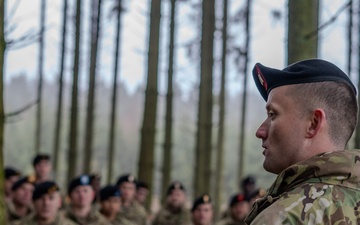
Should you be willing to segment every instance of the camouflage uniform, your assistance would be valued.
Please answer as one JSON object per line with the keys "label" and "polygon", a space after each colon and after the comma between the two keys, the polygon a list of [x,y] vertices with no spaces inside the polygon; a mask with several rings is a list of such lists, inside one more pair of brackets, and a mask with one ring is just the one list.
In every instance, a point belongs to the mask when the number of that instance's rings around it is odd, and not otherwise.
{"label": "camouflage uniform", "polygon": [[[58,215],[56,219],[53,223],[49,224],[50,225],[76,225],[78,224],[62,216]],[[38,225],[38,223],[35,216],[33,215],[32,215],[25,218],[17,223],[12,224],[14,225]]]}
{"label": "camouflage uniform", "polygon": [[119,214],[115,219],[115,220],[110,222],[111,224],[112,225],[136,225],[135,223],[125,218]]}
{"label": "camouflage uniform", "polygon": [[191,222],[191,215],[189,210],[184,207],[181,207],[177,212],[173,212],[168,208],[170,207],[164,207],[157,213],[153,222],[152,225],[189,225]]}
{"label": "camouflage uniform", "polygon": [[73,214],[73,213],[71,210],[71,208],[68,208],[64,214],[66,218],[68,218],[73,221],[80,225],[109,225],[109,223],[105,217],[99,212],[95,210],[92,208],[89,214],[86,218],[80,218]]}
{"label": "camouflage uniform", "polygon": [[[15,212],[15,207],[11,201],[10,203],[6,204],[7,220],[8,222],[17,221],[15,220],[20,220],[25,217],[23,217],[18,215],[16,211]],[[27,216],[33,213],[33,209],[29,207],[28,210]]]}
{"label": "camouflage uniform", "polygon": [[133,201],[129,207],[122,206],[122,209],[120,213],[120,216],[125,218],[137,225],[146,225],[147,223],[147,214],[145,208],[135,201]]}
{"label": "camouflage uniform", "polygon": [[254,203],[253,208],[245,221],[249,224],[305,224],[360,224],[360,152],[357,150],[352,151],[347,150],[321,154],[293,165],[281,172],[273,184],[269,189],[267,195]]}
{"label": "camouflage uniform", "polygon": [[215,224],[218,225],[245,225],[247,224],[243,221],[237,221],[233,220],[231,216],[228,216],[222,219],[217,223]]}

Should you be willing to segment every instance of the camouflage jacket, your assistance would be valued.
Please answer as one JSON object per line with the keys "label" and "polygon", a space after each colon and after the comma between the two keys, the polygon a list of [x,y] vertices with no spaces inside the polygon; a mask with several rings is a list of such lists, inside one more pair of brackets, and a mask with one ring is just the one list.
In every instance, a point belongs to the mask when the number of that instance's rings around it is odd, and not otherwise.
{"label": "camouflage jacket", "polygon": [[245,225],[247,224],[243,221],[236,221],[230,216],[228,216],[222,219],[218,222],[217,221],[216,225]]}
{"label": "camouflage jacket", "polygon": [[25,217],[31,215],[33,213],[33,209],[30,207],[28,208],[28,212],[26,216],[22,216],[18,215],[15,209],[15,207],[12,202],[8,202],[6,205],[6,209],[7,217],[6,219],[8,223],[9,222],[20,220]]}
{"label": "camouflage jacket", "polygon": [[80,225],[108,225],[110,224],[104,216],[99,212],[92,208],[88,216],[84,218],[81,218],[77,216],[72,212],[71,207],[69,207],[64,214],[65,217],[71,220]]}
{"label": "camouflage jacket", "polygon": [[[17,223],[13,223],[13,225],[38,225],[39,223],[37,221],[36,217],[33,215],[32,215],[25,218]],[[76,223],[62,216],[58,215],[53,223],[49,224],[50,225],[77,225]]]}
{"label": "camouflage jacket", "polygon": [[316,225],[321,224],[360,224],[360,151],[356,150],[352,151],[347,150],[328,153],[324,153],[290,166],[279,174],[265,197],[256,201],[249,215],[245,220],[247,224],[257,225],[270,224],[312,224]]}
{"label": "camouflage jacket", "polygon": [[146,225],[147,223],[147,214],[145,208],[138,203],[134,201],[133,201],[131,205],[127,207],[123,206],[122,205],[122,209],[120,213],[120,216],[123,217],[137,225]]}
{"label": "camouflage jacket", "polygon": [[167,208],[169,207],[164,207],[157,213],[153,222],[152,221],[152,225],[189,225],[191,222],[191,215],[189,210],[184,207],[180,208],[181,209],[177,212],[172,212]]}

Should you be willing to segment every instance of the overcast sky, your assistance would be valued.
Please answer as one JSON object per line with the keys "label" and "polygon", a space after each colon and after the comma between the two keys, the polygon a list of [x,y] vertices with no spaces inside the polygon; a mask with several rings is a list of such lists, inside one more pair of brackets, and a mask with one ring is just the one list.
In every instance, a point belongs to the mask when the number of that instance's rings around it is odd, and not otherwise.
{"label": "overcast sky", "polygon": [[[253,4],[251,22],[250,62],[249,66],[250,72],[256,61],[268,66],[280,68],[285,66],[286,27],[287,15],[285,0],[255,0]],[[129,89],[133,91],[135,87],[145,80],[146,73],[147,47],[149,0],[124,0],[127,10],[123,17],[123,23],[121,49],[120,79],[126,83]],[[188,18],[192,11],[192,7],[183,3],[178,3],[177,26],[176,42],[178,46],[176,60],[176,80],[180,83],[184,90],[189,90],[197,84],[197,65],[187,58],[185,44],[199,35],[195,29],[194,21]],[[59,0],[52,0],[47,2],[44,74],[46,78],[52,80],[56,79],[59,69],[60,48],[61,42],[61,28],[63,1]],[[41,0],[7,1],[6,15],[10,22],[7,27],[12,32],[7,32],[7,40],[16,39],[30,31],[35,31],[39,30],[40,6]],[[321,31],[319,57],[333,62],[346,71],[346,54],[347,48],[345,40],[346,36],[347,15],[345,10],[332,25]],[[114,0],[103,0],[104,5],[101,35],[100,58],[98,65],[98,76],[107,81],[112,81],[115,17],[110,17],[108,9],[114,4]],[[25,74],[30,77],[37,77],[38,69],[38,44],[35,43],[26,47],[7,51],[5,70],[6,80],[18,74]],[[163,62],[160,66],[160,88],[164,87],[166,79],[166,63],[168,39],[168,21],[169,1],[163,1],[162,39],[161,58]],[[321,24],[329,20],[345,2],[342,0],[321,0]],[[233,62],[229,61],[228,87],[236,92],[241,86],[241,80],[238,73],[234,68]],[[90,18],[89,10],[91,1],[85,0],[82,7],[84,11],[83,16],[82,38],[86,41],[89,35],[88,22]],[[81,77],[82,85],[86,84],[88,61],[88,46],[83,46],[82,51],[84,52],[81,63],[82,69]],[[67,53],[66,79],[70,80],[73,56]],[[243,37],[241,27],[234,26],[231,32],[240,43]],[[229,0],[233,4],[230,11],[232,15],[243,1]],[[272,10],[279,10],[282,14],[281,20],[275,20],[271,14]],[[72,19],[75,9],[71,0],[68,15]],[[71,53],[73,38],[69,35],[67,52]],[[9,13],[19,1],[20,3],[14,14]],[[69,33],[73,32],[72,21],[69,21]],[[215,82],[219,79],[215,77]]]}

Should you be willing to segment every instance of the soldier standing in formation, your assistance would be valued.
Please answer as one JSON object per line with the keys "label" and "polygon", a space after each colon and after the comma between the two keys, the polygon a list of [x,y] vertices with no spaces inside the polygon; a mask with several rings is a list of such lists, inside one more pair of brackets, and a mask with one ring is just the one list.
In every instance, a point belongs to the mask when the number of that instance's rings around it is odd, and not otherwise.
{"label": "soldier standing in formation", "polygon": [[15,225],[39,225],[43,224],[60,225],[76,225],[76,223],[66,218],[61,214],[60,215],[59,210],[62,204],[62,200],[60,194],[60,189],[58,185],[54,182],[50,181],[46,181],[37,185],[36,186],[32,196],[32,198],[34,205],[34,213],[27,217],[23,220],[13,224]]}
{"label": "soldier standing in formation", "polygon": [[246,224],[244,220],[247,215],[248,214],[250,209],[250,205],[246,198],[245,194],[236,194],[231,198],[229,208],[227,211],[228,215],[217,223],[217,225],[246,225]]}
{"label": "soldier standing in formation", "polygon": [[191,218],[189,210],[185,207],[186,199],[186,191],[184,185],[178,181],[175,181],[168,187],[166,195],[166,201],[165,205],[156,215],[154,220],[152,224],[155,225],[185,225],[190,224]]}
{"label": "soldier standing in formation", "polygon": [[66,209],[65,216],[75,222],[81,225],[105,225],[109,224],[105,217],[100,214],[92,205],[93,200],[95,196],[95,192],[91,185],[91,179],[89,175],[81,175],[70,182],[68,189],[68,194],[70,198],[70,206]]}
{"label": "soldier standing in formation", "polygon": [[7,167],[6,167],[4,171],[5,179],[5,185],[4,189],[5,193],[5,204],[10,204],[12,201],[12,190],[11,190],[13,185],[19,178],[21,174],[20,171],[16,170],[15,168]]}
{"label": "soldier standing in formation", "polygon": [[47,181],[52,180],[51,175],[52,177],[52,165],[50,155],[46,154],[39,154],[35,156],[33,160],[33,166],[35,174],[35,184],[36,184]]}
{"label": "soldier standing in formation", "polygon": [[136,180],[134,176],[130,174],[127,174],[120,176],[118,180],[116,185],[117,185],[121,193],[122,207],[120,214],[123,218],[124,217],[132,222],[137,225],[146,225],[147,223],[147,214],[145,208],[141,205],[135,200],[136,184]]}
{"label": "soldier standing in formation", "polygon": [[206,194],[199,197],[194,201],[191,211],[192,217],[192,221],[193,225],[212,225],[213,223],[213,205],[211,199],[209,195]]}

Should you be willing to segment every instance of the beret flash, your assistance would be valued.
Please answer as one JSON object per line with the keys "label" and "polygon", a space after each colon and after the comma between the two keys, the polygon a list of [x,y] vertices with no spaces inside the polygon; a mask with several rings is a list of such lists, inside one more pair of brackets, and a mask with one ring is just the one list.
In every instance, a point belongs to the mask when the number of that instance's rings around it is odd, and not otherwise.
{"label": "beret flash", "polygon": [[122,184],[123,182],[127,182],[134,183],[136,184],[136,180],[134,176],[130,174],[127,174],[120,176],[116,184],[118,186]]}
{"label": "beret flash", "polygon": [[52,181],[46,181],[36,185],[32,197],[33,201],[34,201],[42,197],[47,194],[51,194],[57,192],[61,191],[60,190],[59,186],[54,182]]}
{"label": "beret flash", "polygon": [[91,186],[91,177],[88,175],[81,175],[81,176],[74,178],[70,183],[68,187],[68,194],[70,194],[73,190],[74,189],[79,186]]}
{"label": "beret flash", "polygon": [[119,197],[121,196],[118,186],[113,185],[109,185],[104,187],[100,190],[100,200],[103,201],[104,201],[110,198],[111,197]]}
{"label": "beret flash", "polygon": [[288,66],[282,70],[267,67],[259,63],[255,65],[252,72],[255,83],[260,93],[266,102],[271,90],[277,87],[287,85],[296,84],[311,83],[329,81],[337,82],[341,82],[346,84],[353,89],[355,96],[356,94],[356,89],[355,87],[347,75],[340,69],[335,65],[331,63],[324,60],[318,59],[311,59],[307,60],[301,61],[295,63]]}
{"label": "beret flash", "polygon": [[184,186],[181,182],[177,181],[173,181],[175,182],[171,183],[167,190],[167,195],[170,195],[172,191],[176,189],[184,191],[186,190]]}
{"label": "beret flash", "polygon": [[47,154],[39,154],[35,156],[33,160],[33,166],[37,165],[40,161],[45,160],[50,160],[50,156]]}
{"label": "beret flash", "polygon": [[241,202],[247,202],[246,197],[245,199],[245,195],[240,193],[241,194],[237,194],[232,197],[230,201],[230,207],[232,207],[238,203]]}
{"label": "beret flash", "polygon": [[202,195],[196,199],[195,200],[193,203],[193,205],[191,211],[192,212],[196,210],[198,206],[203,204],[212,203],[211,198],[209,195],[205,194],[203,195]]}
{"label": "beret flash", "polygon": [[5,179],[8,179],[13,176],[19,176],[21,175],[20,171],[19,171],[14,168],[10,167],[7,167],[4,169]]}
{"label": "beret flash", "polygon": [[12,187],[12,191],[14,191],[18,189],[20,187],[25,183],[29,183],[30,184],[35,185],[35,180],[36,180],[35,176],[31,175],[30,176],[26,176],[21,178],[14,183]]}

